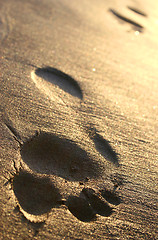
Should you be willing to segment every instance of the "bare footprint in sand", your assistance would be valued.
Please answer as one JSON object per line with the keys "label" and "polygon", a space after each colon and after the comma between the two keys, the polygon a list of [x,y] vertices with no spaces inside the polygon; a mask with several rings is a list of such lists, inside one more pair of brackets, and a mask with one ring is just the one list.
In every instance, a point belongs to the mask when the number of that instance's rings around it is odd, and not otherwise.
{"label": "bare footprint in sand", "polygon": [[48,176],[42,176],[32,173],[30,173],[24,170],[22,170],[14,176],[12,183],[12,187],[20,205],[23,210],[27,213],[34,215],[40,215],[48,213],[51,209],[51,208],[56,206],[61,197],[58,189],[53,184]]}
{"label": "bare footprint in sand", "polygon": [[[22,142],[14,127],[13,127],[9,121],[6,125],[20,144],[20,148],[21,160],[31,169],[31,173],[24,170],[17,171],[17,172],[13,179],[12,188],[18,201],[19,206],[25,216],[30,220],[27,214],[39,216],[50,212],[52,208],[60,204],[66,205],[70,212],[79,220],[88,222],[96,219],[97,214],[108,218],[113,212],[113,207],[119,204],[121,201],[115,192],[116,188],[114,187],[113,192],[106,189],[101,189],[97,191],[89,187],[83,187],[79,196],[70,195],[64,202],[61,201],[62,195],[57,187],[50,180],[49,176],[54,176],[62,178],[71,182],[69,183],[82,181],[83,186],[87,179],[96,179],[102,176],[103,172],[106,168],[106,165],[100,163],[95,160],[84,150],[74,142],[68,139],[59,137],[51,133],[43,132],[39,132],[25,142]],[[53,68],[48,67],[43,69],[39,68],[34,72],[43,79],[43,84],[47,87],[47,81],[52,84],[56,85],[69,94],[82,99],[82,92],[78,83],[69,76]],[[97,151],[108,161],[119,167],[119,160],[117,155],[108,141],[98,134],[96,129],[94,128],[89,134],[89,135],[95,146]]]}
{"label": "bare footprint in sand", "polygon": [[101,174],[101,170],[99,164],[90,158],[87,153],[76,144],[76,143],[64,138],[60,138],[57,136],[50,133],[42,132],[39,134],[34,136],[23,144],[21,148],[21,157],[24,162],[28,165],[31,170],[41,174],[55,175],[71,181],[81,181],[86,179],[86,177],[95,178]]}
{"label": "bare footprint in sand", "polygon": [[111,162],[116,166],[118,167],[119,165],[119,160],[118,155],[115,151],[110,144],[110,142],[108,141],[102,136],[98,133],[97,134],[97,130],[93,127],[89,133],[90,137],[93,141],[97,150],[104,158],[110,162]]}
{"label": "bare footprint in sand", "polygon": [[113,211],[111,206],[109,204],[101,194],[96,192],[94,189],[90,188],[83,188],[81,193],[79,197],[71,196],[69,197],[67,201],[67,205],[72,214],[80,220],[83,221],[87,222],[90,221],[94,221],[96,218],[96,214],[98,214],[102,216],[107,217],[111,215]]}
{"label": "bare footprint in sand", "polygon": [[[86,182],[87,178],[92,179],[97,179],[102,173],[102,169],[100,165],[89,157],[85,151],[78,147],[75,143],[71,142],[67,139],[62,139],[49,133],[41,132],[22,144],[21,149],[21,158],[35,174],[33,175],[23,170],[14,177],[13,185],[13,189],[20,205],[24,211],[30,214],[37,215],[47,212],[58,203],[59,205],[61,197],[58,189],[53,186],[48,177],[43,177],[46,175],[53,175],[61,177],[71,182],[73,181],[77,182],[81,181]],[[70,195],[64,204],[66,205],[71,213],[80,220],[88,222],[96,219],[96,214],[98,214],[107,217],[112,214],[112,207],[108,204],[118,205],[121,201],[114,191],[109,191],[105,189],[101,189],[97,194],[94,189],[88,188],[83,188],[79,197]],[[113,160],[115,155],[111,147],[105,148],[109,157],[110,153]],[[47,194],[47,197],[36,198],[37,193],[40,196]],[[28,204],[32,198],[36,204],[35,208],[33,203]],[[37,173],[40,173],[40,179],[37,174]]]}
{"label": "bare footprint in sand", "polygon": [[71,94],[70,95],[76,98],[81,99],[83,98],[82,90],[81,90],[80,86],[77,81],[67,74],[66,74],[59,70],[51,67],[46,67],[44,68],[38,68],[30,74],[34,82],[38,88],[52,100],[53,100],[57,98],[59,99],[57,100],[63,102],[59,93],[59,96],[55,96],[54,92],[54,88],[58,88],[57,89],[56,93],[59,92],[59,88],[67,94]]}
{"label": "bare footprint in sand", "polygon": [[128,10],[129,9],[135,13],[140,15],[144,17],[147,17],[147,14],[141,10],[135,7],[128,6]]}
{"label": "bare footprint in sand", "polygon": [[81,221],[88,222],[96,220],[96,214],[106,217],[109,217],[113,213],[113,209],[114,205],[118,205],[121,201],[119,196],[113,191],[109,191],[105,189],[102,189],[98,192],[91,188],[83,188],[79,196],[70,195],[66,201],[62,201],[62,196],[59,190],[52,182],[49,176],[39,175],[25,170],[21,170],[16,173],[12,181],[12,188],[17,199],[21,211],[27,219],[36,222],[42,222],[47,219],[47,215],[51,210],[52,208],[57,207],[61,204],[67,206],[69,210],[75,217]]}
{"label": "bare footprint in sand", "polygon": [[[123,23],[127,23],[131,25],[133,30],[136,31],[140,32],[141,34],[144,30],[144,27],[136,21],[130,18],[123,15],[117,11],[113,9],[109,9],[110,12],[119,20]],[[144,17],[147,17],[147,14],[140,10],[134,7],[129,6],[127,7],[130,11],[134,12],[134,13]]]}

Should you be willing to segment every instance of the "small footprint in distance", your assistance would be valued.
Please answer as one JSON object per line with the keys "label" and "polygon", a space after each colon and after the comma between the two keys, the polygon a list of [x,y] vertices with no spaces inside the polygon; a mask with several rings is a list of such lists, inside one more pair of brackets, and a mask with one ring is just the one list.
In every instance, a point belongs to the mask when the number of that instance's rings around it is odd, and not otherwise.
{"label": "small footprint in distance", "polygon": [[[83,97],[82,91],[77,81],[67,74],[57,69],[50,67],[46,67],[42,68],[37,68],[35,71],[35,75],[41,78],[45,81],[46,85],[47,83],[48,82],[57,86],[63,90],[71,95],[80,99],[84,98]],[[36,82],[38,81],[37,79]]]}
{"label": "small footprint in distance", "polygon": [[147,14],[140,10],[134,7],[132,7],[128,6],[128,9],[144,17],[147,17]]}
{"label": "small footprint in distance", "polygon": [[[113,9],[109,9],[110,12],[116,17],[126,23],[128,23],[132,26],[135,31],[139,31],[141,34],[144,30],[144,27],[140,24],[133,20],[129,18],[124,16],[117,11]],[[132,9],[130,8],[129,8],[130,10]],[[134,9],[133,10],[134,12]]]}

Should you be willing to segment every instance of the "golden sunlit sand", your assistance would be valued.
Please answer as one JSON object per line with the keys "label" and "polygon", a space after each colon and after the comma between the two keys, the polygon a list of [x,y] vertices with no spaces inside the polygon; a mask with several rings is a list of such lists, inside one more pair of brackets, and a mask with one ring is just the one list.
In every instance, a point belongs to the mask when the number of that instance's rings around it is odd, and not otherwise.
{"label": "golden sunlit sand", "polygon": [[0,212],[1,216],[0,227],[0,239],[135,239],[156,239],[157,225],[157,119],[158,109],[157,105],[158,79],[158,4],[153,0],[130,0],[126,1],[88,0],[84,1],[56,0],[23,0],[0,0],[0,98],[1,102],[0,141],[0,156],[1,164],[0,187]]}

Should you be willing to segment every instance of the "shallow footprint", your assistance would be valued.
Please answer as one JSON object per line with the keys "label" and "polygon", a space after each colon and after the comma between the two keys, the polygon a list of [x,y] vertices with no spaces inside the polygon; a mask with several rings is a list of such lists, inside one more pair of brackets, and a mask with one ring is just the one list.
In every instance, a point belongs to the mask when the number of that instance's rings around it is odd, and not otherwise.
{"label": "shallow footprint", "polygon": [[21,208],[26,212],[30,214],[37,215],[41,215],[47,213],[55,206],[56,206],[61,197],[60,196],[59,190],[54,186],[50,179],[50,178],[44,176],[40,177],[36,175],[23,170],[22,169],[19,173],[14,176],[12,185],[13,189],[13,190]]}
{"label": "shallow footprint", "polygon": [[82,192],[87,198],[90,204],[97,214],[108,217],[109,216],[113,213],[112,209],[102,196],[96,193],[93,189],[89,188],[83,188]]}
{"label": "shallow footprint", "polygon": [[147,14],[140,10],[134,7],[132,7],[128,6],[128,9],[144,17],[147,17]]}
{"label": "shallow footprint", "polygon": [[94,142],[95,146],[97,150],[103,157],[117,166],[119,166],[119,161],[118,156],[111,146],[107,140],[106,140],[94,130],[94,132],[91,137],[91,138]]}
{"label": "shallow footprint", "polygon": [[92,207],[91,206],[86,199],[85,199],[81,197],[74,196],[70,196],[67,201],[67,205],[70,212],[77,218],[81,221],[88,222],[94,220],[96,215],[95,214]]}
{"label": "shallow footprint", "polygon": [[132,26],[135,31],[143,32],[144,28],[144,27],[135,21],[129,18],[124,16],[115,10],[113,9],[109,9],[110,12],[116,17],[126,23],[128,23]]}
{"label": "shallow footprint", "polygon": [[51,174],[73,181],[77,181],[84,180],[88,177],[94,178],[99,176],[101,173],[101,168],[99,164],[88,156],[87,152],[82,149],[75,143],[67,139],[63,138],[59,138],[58,136],[48,133],[43,132],[39,135],[35,136],[24,143],[21,148],[21,156],[24,162],[34,171],[38,173],[45,174]]}
{"label": "shallow footprint", "polygon": [[40,86],[38,83],[38,79],[35,78],[38,77],[39,77],[44,80],[44,83],[45,85],[42,84],[43,87],[48,88],[45,90],[49,90],[46,92],[49,92],[50,84],[47,83],[50,83],[56,85],[66,92],[70,94],[75,97],[77,97],[80,99],[84,98],[80,87],[76,80],[72,78],[72,77],[57,69],[50,67],[46,67],[44,68],[37,68],[35,71],[35,77],[32,73],[32,77],[37,86],[40,87]]}

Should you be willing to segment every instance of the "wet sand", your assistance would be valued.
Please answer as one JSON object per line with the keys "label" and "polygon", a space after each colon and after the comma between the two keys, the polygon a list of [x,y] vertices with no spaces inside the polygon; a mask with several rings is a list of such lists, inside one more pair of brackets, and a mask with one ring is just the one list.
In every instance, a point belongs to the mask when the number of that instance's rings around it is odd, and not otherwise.
{"label": "wet sand", "polygon": [[158,5],[154,0],[122,1],[89,0],[85,1],[52,0],[40,1],[0,0],[0,110],[0,163],[0,199],[1,203],[0,208],[1,219],[0,224],[0,239],[156,239],[157,225],[157,140],[156,135],[157,131],[158,73],[157,67],[158,59],[157,53],[158,45]]}

